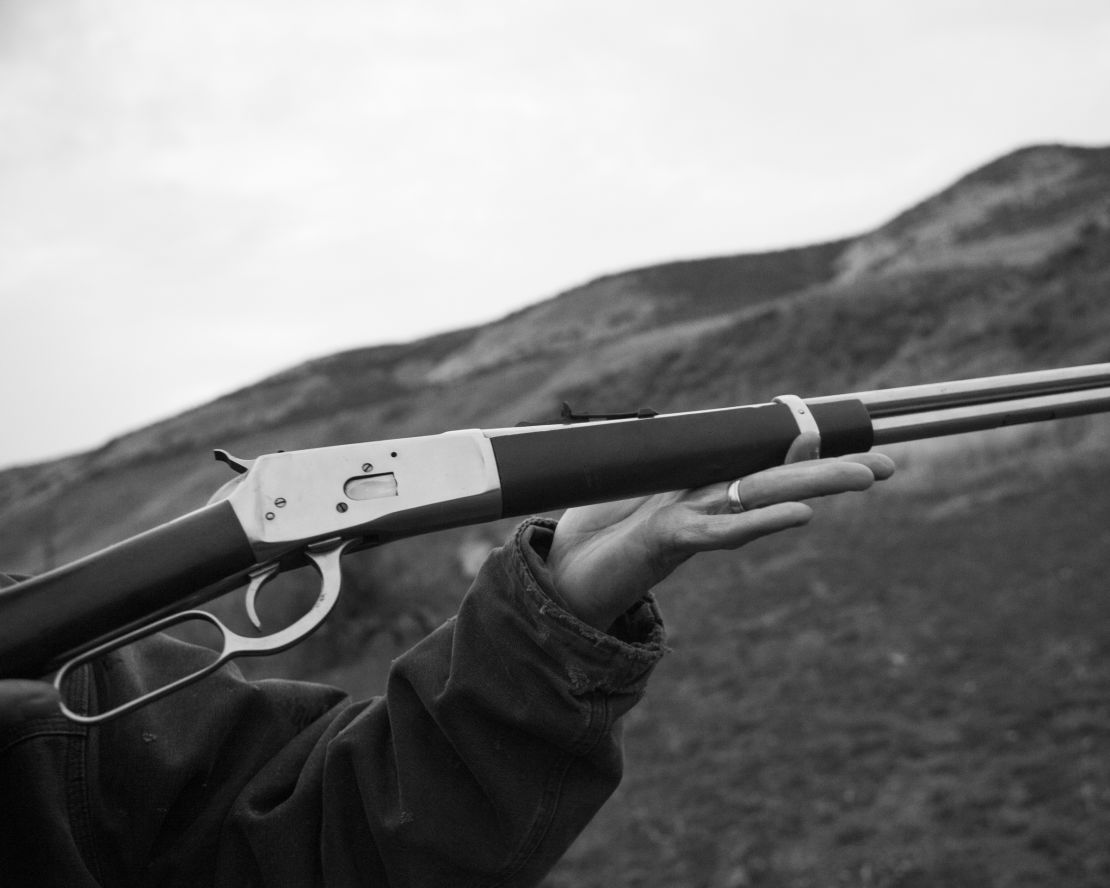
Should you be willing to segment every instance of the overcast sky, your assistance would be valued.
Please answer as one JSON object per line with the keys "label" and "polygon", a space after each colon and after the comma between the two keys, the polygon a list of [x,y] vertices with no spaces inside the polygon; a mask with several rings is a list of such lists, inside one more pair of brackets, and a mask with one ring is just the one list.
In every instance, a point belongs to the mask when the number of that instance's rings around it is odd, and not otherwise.
{"label": "overcast sky", "polygon": [[999,154],[1035,142],[1110,145],[1110,4],[1102,0],[763,1],[512,2],[508,0],[0,0],[0,467],[83,449],[312,357],[355,346],[399,341],[489,320],[607,272],[670,260],[798,245],[863,232]]}

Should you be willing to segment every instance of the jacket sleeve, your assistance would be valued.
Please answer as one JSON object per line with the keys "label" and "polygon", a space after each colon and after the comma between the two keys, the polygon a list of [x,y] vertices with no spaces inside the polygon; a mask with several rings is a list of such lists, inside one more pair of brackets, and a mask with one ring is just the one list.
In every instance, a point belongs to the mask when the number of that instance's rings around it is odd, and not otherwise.
{"label": "jacket sleeve", "polygon": [[[246,683],[234,676],[220,676],[215,689],[197,685],[193,704],[168,728],[133,724],[99,740],[139,757],[103,782],[99,803],[108,823],[117,818],[109,846],[132,846],[141,835],[142,854],[129,850],[128,875],[153,884],[176,884],[185,873],[195,880],[197,856],[210,866],[215,884],[283,886],[520,886],[537,884],[619,783],[622,764],[618,720],[641,696],[649,672],[664,651],[661,621],[649,598],[630,610],[607,634],[583,624],[561,607],[541,559],[552,533],[549,521],[522,524],[512,542],[490,556],[454,617],[393,663],[385,697],[351,704],[330,690],[289,682]],[[145,807],[159,812],[157,825],[135,820],[135,778],[160,742],[159,762],[152,764]],[[196,717],[202,699],[211,711]]]}

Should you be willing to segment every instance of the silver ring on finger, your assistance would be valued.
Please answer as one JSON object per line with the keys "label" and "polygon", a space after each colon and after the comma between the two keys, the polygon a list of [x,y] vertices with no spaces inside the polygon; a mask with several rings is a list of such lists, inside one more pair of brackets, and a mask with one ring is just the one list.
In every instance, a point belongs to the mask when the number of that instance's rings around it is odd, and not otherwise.
{"label": "silver ring on finger", "polygon": [[727,499],[730,513],[740,513],[747,510],[740,496],[739,490],[740,478],[730,484],[727,489]]}

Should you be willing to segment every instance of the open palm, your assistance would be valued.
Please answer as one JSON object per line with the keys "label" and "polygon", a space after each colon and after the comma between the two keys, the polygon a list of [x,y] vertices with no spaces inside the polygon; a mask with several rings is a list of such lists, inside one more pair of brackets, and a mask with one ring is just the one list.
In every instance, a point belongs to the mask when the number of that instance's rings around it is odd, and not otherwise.
{"label": "open palm", "polygon": [[885,455],[869,453],[833,459],[821,459],[777,467],[746,476],[740,483],[740,496],[746,510],[735,515],[727,508],[726,483],[568,510],[560,521],[547,559],[557,588],[570,609],[583,620],[603,630],[650,589],[698,551],[734,549],[763,536],[807,523],[814,513],[802,500],[852,491],[863,491],[894,473],[894,464]]}

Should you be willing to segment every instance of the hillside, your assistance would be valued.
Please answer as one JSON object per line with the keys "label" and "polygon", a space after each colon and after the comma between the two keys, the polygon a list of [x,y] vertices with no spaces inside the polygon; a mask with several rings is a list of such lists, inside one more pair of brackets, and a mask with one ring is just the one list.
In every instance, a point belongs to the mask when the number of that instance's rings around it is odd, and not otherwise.
{"label": "hillside", "polygon": [[[674,647],[628,724],[629,774],[618,795],[550,879],[550,885],[858,886],[1110,885],[1110,602],[1104,577],[1110,545],[1109,417],[1093,418],[895,448],[900,476],[864,500],[823,504],[812,530],[689,565],[661,593]],[[240,455],[555,417],[561,400],[587,410],[694,409],[765,400],[788,391],[805,396],[1110,360],[1110,148],[1031,147],[1000,158],[861,237],[771,253],[692,260],[608,275],[487,325],[404,344],[364,348],[322,358],[76,457],[0,472],[0,565],[35,573],[195,508],[228,476],[207,454],[218,446]],[[453,611],[477,562],[508,528],[470,527],[353,556],[339,613],[309,643],[252,670],[333,680],[358,695],[379,691],[390,659]],[[237,602],[218,602],[222,614],[242,609]]]}

